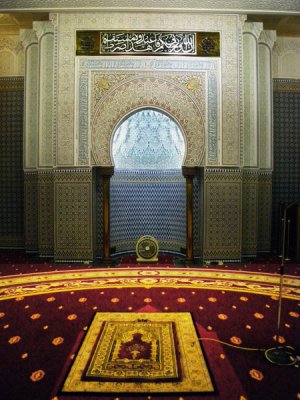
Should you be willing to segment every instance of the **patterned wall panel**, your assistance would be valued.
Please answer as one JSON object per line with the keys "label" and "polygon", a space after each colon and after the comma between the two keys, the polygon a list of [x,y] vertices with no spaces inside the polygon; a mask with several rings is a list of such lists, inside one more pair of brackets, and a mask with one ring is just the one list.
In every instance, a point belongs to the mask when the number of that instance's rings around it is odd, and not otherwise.
{"label": "patterned wall panel", "polygon": [[94,258],[93,237],[93,196],[92,173],[90,169],[56,169],[54,173],[54,211],[55,231],[54,241],[55,245],[54,252],[55,260],[91,260]]}
{"label": "patterned wall panel", "polygon": [[111,179],[111,246],[115,247],[117,252],[120,252],[128,250],[135,251],[136,242],[142,235],[152,235],[158,240],[160,249],[164,250],[180,252],[181,248],[185,248],[186,233],[185,228],[186,224],[185,191],[185,180],[180,171],[171,170],[167,171],[142,170],[130,171],[115,171],[114,175]]}
{"label": "patterned wall panel", "polygon": [[203,176],[204,178],[203,168],[199,168],[198,174],[195,177],[193,181],[193,247],[194,257],[202,259],[203,255]]}
{"label": "patterned wall panel", "polygon": [[23,114],[24,80],[20,77],[0,78],[0,247],[24,247],[24,223],[23,219],[24,205],[24,193],[23,158]]}
{"label": "patterned wall panel", "polygon": [[274,159],[273,186],[273,192],[272,219],[273,223],[272,230],[272,248],[278,250],[279,212],[279,204],[282,203],[288,204],[300,198],[300,133],[299,129],[300,125],[300,80],[275,79],[273,87],[274,91]]}
{"label": "patterned wall panel", "polygon": [[243,209],[242,248],[242,252],[243,256],[256,256],[257,251],[258,229],[258,170],[253,169],[243,170]]}
{"label": "patterned wall panel", "polygon": [[38,250],[38,175],[37,171],[26,171],[24,177],[24,197],[25,205],[24,203],[25,227],[25,247],[26,251],[30,251],[37,252]]}
{"label": "patterned wall panel", "polygon": [[40,256],[53,256],[54,252],[54,210],[53,179],[53,170],[40,170],[38,173],[38,203],[39,219],[38,217],[39,225],[39,252]]}
{"label": "patterned wall panel", "polygon": [[241,256],[241,240],[242,218],[241,214],[242,208],[242,175],[240,169],[222,169],[212,168],[204,170],[204,250],[203,258],[206,260],[240,260]]}
{"label": "patterned wall panel", "polygon": [[258,252],[270,252],[271,248],[271,228],[272,222],[271,218],[272,208],[272,171],[259,171],[258,197],[258,218],[259,222],[258,227]]}
{"label": "patterned wall panel", "polygon": [[96,257],[103,257],[103,199],[102,182],[102,178],[99,173],[95,173],[93,177],[93,187],[95,199],[95,253]]}

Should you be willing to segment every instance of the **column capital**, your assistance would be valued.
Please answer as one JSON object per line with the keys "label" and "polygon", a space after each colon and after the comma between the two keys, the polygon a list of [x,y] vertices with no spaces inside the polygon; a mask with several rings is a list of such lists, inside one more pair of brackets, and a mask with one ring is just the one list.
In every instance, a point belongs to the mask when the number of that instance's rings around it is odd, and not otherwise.
{"label": "column capital", "polygon": [[32,29],[21,29],[20,32],[20,39],[22,44],[25,50],[29,45],[33,44],[37,44],[38,42],[38,40],[35,31]]}
{"label": "column capital", "polygon": [[258,39],[260,35],[263,30],[263,23],[259,22],[245,22],[244,26],[243,27],[243,33],[246,34],[251,34],[253,35]]}
{"label": "column capital", "polygon": [[101,176],[105,177],[109,177],[113,176],[114,172],[114,166],[98,166],[94,167]]}
{"label": "column capital", "polygon": [[34,21],[33,24],[33,29],[35,32],[38,39],[39,41],[43,35],[50,33],[54,34],[54,27],[51,21]]}
{"label": "column capital", "polygon": [[259,38],[259,44],[265,44],[272,50],[276,40],[276,31],[274,30],[263,30],[260,35]]}
{"label": "column capital", "polygon": [[198,167],[192,167],[186,166],[182,166],[182,174],[185,178],[192,177],[192,178],[196,176],[198,171]]}

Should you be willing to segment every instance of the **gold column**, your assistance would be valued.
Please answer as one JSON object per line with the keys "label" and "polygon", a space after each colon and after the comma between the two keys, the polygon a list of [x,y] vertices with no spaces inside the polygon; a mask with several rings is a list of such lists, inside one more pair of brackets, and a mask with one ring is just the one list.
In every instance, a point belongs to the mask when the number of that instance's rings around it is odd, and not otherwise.
{"label": "gold column", "polygon": [[110,179],[114,172],[114,167],[110,166],[104,167],[99,167],[99,172],[102,177],[103,204],[103,257],[102,259],[104,263],[111,263],[110,248]]}
{"label": "gold column", "polygon": [[182,166],[182,173],[186,180],[186,262],[193,262],[194,257],[193,254],[193,180],[197,173],[197,167],[186,167]]}

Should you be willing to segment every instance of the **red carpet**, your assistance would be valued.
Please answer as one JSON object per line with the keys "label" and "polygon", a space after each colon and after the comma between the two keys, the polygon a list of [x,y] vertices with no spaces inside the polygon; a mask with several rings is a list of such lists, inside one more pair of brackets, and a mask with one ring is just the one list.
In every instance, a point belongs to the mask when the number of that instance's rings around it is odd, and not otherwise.
{"label": "red carpet", "polygon": [[[300,398],[300,370],[298,366],[280,367],[271,364],[265,359],[263,351],[249,351],[241,348],[267,349],[275,345],[278,300],[275,295],[278,275],[237,273],[218,270],[201,269],[147,268],[143,270],[137,265],[135,269],[97,269],[80,266],[52,266],[58,270],[67,269],[67,274],[51,273],[46,275],[40,272],[52,270],[47,263],[34,263],[31,258],[27,264],[16,264],[24,271],[41,268],[32,278],[28,275],[3,276],[0,280],[0,343],[1,361],[0,368],[1,398],[11,400],[30,399],[34,400],[53,399],[69,400],[88,399],[121,399],[160,400],[164,399],[217,400],[296,400]],[[208,365],[216,390],[214,394],[192,395],[157,395],[150,393],[134,396],[130,395],[70,396],[61,395],[58,386],[67,372],[66,367],[75,353],[96,311],[109,312],[171,312],[186,311],[191,312],[199,334]],[[295,348],[300,354],[300,280],[287,276],[285,295],[282,304],[282,327],[280,341]],[[3,270],[9,267],[2,261]],[[237,347],[227,346],[223,342]]]}

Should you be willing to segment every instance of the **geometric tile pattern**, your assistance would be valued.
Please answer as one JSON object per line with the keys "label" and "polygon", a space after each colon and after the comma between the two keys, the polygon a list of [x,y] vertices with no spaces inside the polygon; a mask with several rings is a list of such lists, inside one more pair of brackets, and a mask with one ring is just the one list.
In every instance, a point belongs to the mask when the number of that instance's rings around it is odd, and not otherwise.
{"label": "geometric tile pattern", "polygon": [[92,215],[92,174],[90,169],[64,169],[62,170],[55,170],[54,183],[54,201],[55,217],[55,245],[54,254],[56,260],[93,260]]}
{"label": "geometric tile pattern", "polygon": [[54,252],[54,206],[53,183],[53,178],[54,174],[52,169],[48,170],[38,170],[38,208],[39,216],[38,220],[39,232],[39,256],[53,256]]}
{"label": "geometric tile pattern", "polygon": [[23,187],[24,183],[23,170],[23,99],[24,95],[23,88],[23,78],[16,77],[12,78],[0,78],[0,247],[24,247],[24,223],[23,219],[24,207],[24,191]]}
{"label": "geometric tile pattern", "polygon": [[38,175],[37,171],[30,172],[26,171],[24,174],[24,204],[25,226],[25,247],[26,251],[30,251],[37,252],[38,250]]}
{"label": "geometric tile pattern", "polygon": [[274,113],[274,161],[273,184],[272,197],[273,195],[272,214],[273,225],[272,230],[272,247],[278,250],[278,240],[279,220],[278,215],[280,203],[288,204],[300,198],[300,134],[299,130],[300,122],[300,80],[274,80],[274,95],[273,99]]}
{"label": "geometric tile pattern", "polygon": [[111,180],[111,246],[115,247],[117,252],[121,252],[130,250],[135,252],[135,246],[138,239],[144,235],[152,235],[159,241],[159,249],[180,252],[181,248],[185,248],[186,242],[186,231],[185,180],[180,170],[116,170]]}
{"label": "geometric tile pattern", "polygon": [[203,254],[203,194],[203,168],[199,167],[197,175],[193,178],[193,253],[195,258],[202,258]]}
{"label": "geometric tile pattern", "polygon": [[223,168],[206,168],[204,174],[204,254],[203,256],[204,260],[240,260],[241,254],[241,234],[242,220],[241,216],[242,192],[242,175],[240,169],[232,168],[225,169]]}
{"label": "geometric tile pattern", "polygon": [[272,171],[259,171],[258,196],[258,222],[259,220],[258,229],[258,252],[270,252],[271,248],[271,224],[272,202]]}
{"label": "geometric tile pattern", "polygon": [[242,240],[242,256],[256,256],[257,250],[257,241],[258,219],[258,170],[252,169],[243,169],[243,217]]}

